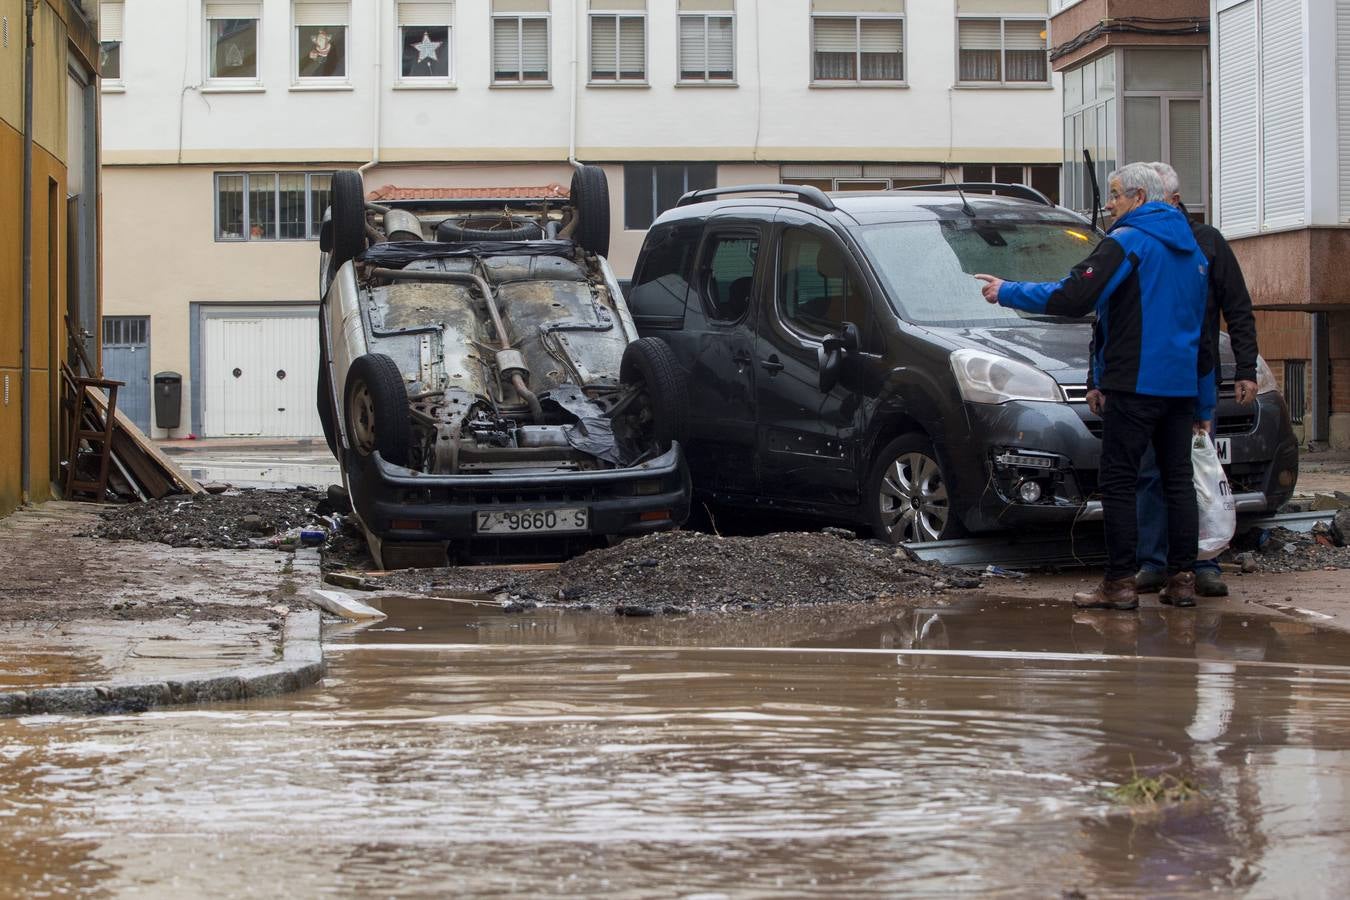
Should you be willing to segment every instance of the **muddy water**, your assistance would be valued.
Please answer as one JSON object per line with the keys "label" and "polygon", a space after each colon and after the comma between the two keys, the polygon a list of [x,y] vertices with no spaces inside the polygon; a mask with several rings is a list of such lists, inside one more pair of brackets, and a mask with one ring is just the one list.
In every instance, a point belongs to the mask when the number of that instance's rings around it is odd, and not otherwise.
{"label": "muddy water", "polygon": [[[1350,637],[1296,621],[1154,609],[1132,614],[1077,614],[1060,606],[992,601],[919,610],[814,611],[714,627],[708,618],[666,623],[545,612],[517,615],[430,601],[387,602],[390,620],[331,640],[331,674],[320,689],[267,703],[88,720],[0,720],[0,889],[37,896],[71,890],[137,896],[374,894],[667,895],[893,894],[977,891],[1004,894],[1342,896],[1350,878],[1350,671]],[[1133,769],[1141,773],[1181,772],[1199,784],[1202,798],[1164,811],[1129,813],[1103,796]]]}

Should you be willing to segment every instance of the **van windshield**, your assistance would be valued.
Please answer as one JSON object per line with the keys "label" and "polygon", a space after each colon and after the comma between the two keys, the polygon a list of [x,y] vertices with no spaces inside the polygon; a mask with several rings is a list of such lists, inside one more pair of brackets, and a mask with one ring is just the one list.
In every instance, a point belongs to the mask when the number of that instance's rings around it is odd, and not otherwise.
{"label": "van windshield", "polygon": [[1092,251],[1100,239],[1086,226],[1073,223],[995,221],[965,219],[872,225],[859,229],[860,237],[878,273],[903,318],[914,323],[954,327],[1013,326],[1067,320],[1057,317],[1036,315],[986,303],[980,291],[981,283],[972,277],[976,273],[992,274],[1009,281],[1059,281]]}

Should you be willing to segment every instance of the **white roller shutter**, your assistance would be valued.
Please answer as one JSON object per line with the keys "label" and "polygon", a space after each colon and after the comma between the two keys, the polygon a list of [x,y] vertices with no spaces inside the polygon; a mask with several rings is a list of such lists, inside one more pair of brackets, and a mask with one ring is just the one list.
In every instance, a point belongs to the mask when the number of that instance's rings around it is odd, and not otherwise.
{"label": "white roller shutter", "polygon": [[523,33],[523,71],[527,73],[534,72],[545,73],[549,72],[548,57],[548,22],[543,19],[526,19],[521,22]]}
{"label": "white roller shutter", "polygon": [[734,25],[731,17],[714,16],[708,18],[708,68],[713,73],[734,73]]}
{"label": "white roller shutter", "polygon": [[1262,228],[1276,228],[1303,225],[1306,221],[1305,183],[1304,70],[1302,0],[1262,0],[1260,31],[1261,59],[1262,203]]}
{"label": "white roller shutter", "polygon": [[619,27],[620,32],[619,55],[620,77],[645,77],[645,25],[643,17],[621,17]]}
{"label": "white roller shutter", "polygon": [[205,5],[205,16],[209,19],[259,19],[261,4],[257,2],[212,2]]}
{"label": "white roller shutter", "polygon": [[398,22],[400,26],[448,25],[452,23],[454,12],[454,2],[400,2],[398,9]]}
{"label": "white roller shutter", "polygon": [[1229,238],[1259,231],[1258,208],[1260,161],[1256,0],[1248,1],[1219,13],[1218,58],[1218,77],[1215,81],[1218,98],[1219,194],[1216,207],[1218,225]]}
{"label": "white roller shutter", "polygon": [[1338,146],[1340,217],[1341,222],[1350,222],[1350,0],[1337,0],[1337,44],[1336,48],[1337,76]]}
{"label": "white roller shutter", "polygon": [[344,2],[319,2],[319,0],[296,0],[294,7],[294,25],[299,26],[321,26],[344,25],[348,24],[349,6]]}
{"label": "white roller shutter", "polygon": [[518,76],[520,69],[519,39],[518,20],[511,18],[498,18],[493,21],[493,71],[499,75],[507,72],[513,78]]}
{"label": "white roller shutter", "polygon": [[817,18],[814,22],[815,51],[826,53],[852,53],[857,51],[857,24],[855,19]]}
{"label": "white roller shutter", "polygon": [[99,9],[99,41],[104,42],[121,42],[123,38],[123,22],[124,4],[120,2],[102,2]]}
{"label": "white roller shutter", "polygon": [[986,50],[999,51],[1001,47],[1000,22],[996,20],[980,20],[964,19],[959,21],[958,29],[960,50]]}
{"label": "white roller shutter", "polygon": [[1011,51],[1046,51],[1046,39],[1042,36],[1046,31],[1046,24],[1041,21],[1022,21],[1010,20],[1005,22],[1005,32],[1006,48]]}
{"label": "white roller shutter", "polygon": [[611,16],[593,16],[591,20],[591,69],[592,77],[596,77],[598,73],[609,73],[612,78],[615,70],[617,51],[617,42],[616,19]]}
{"label": "white roller shutter", "polygon": [[681,16],[679,22],[679,48],[681,73],[698,74],[701,78],[708,68],[705,38],[705,16]]}
{"label": "white roller shutter", "polygon": [[889,54],[900,54],[903,46],[902,25],[900,20],[877,20],[863,19],[861,23],[861,52],[866,53]]}

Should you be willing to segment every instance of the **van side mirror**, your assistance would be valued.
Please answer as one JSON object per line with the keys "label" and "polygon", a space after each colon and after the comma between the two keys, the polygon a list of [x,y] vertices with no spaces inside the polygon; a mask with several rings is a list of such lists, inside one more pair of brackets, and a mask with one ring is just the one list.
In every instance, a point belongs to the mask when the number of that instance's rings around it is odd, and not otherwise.
{"label": "van side mirror", "polygon": [[822,393],[828,393],[837,385],[844,361],[851,354],[856,353],[860,345],[859,330],[854,323],[844,322],[838,333],[826,337],[817,351],[819,386]]}

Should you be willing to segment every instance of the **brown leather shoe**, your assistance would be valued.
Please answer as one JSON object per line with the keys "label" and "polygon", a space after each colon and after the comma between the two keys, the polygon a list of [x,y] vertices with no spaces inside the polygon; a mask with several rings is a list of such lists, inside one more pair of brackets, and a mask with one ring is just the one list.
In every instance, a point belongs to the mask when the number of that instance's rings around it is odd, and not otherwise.
{"label": "brown leather shoe", "polygon": [[1135,581],[1135,576],[1131,576],[1110,580],[1105,579],[1092,591],[1075,593],[1072,600],[1076,608],[1084,609],[1135,610],[1138,606],[1138,598]]}
{"label": "brown leather shoe", "polygon": [[1159,599],[1161,603],[1172,606],[1182,608],[1195,606],[1196,584],[1196,577],[1193,571],[1184,571],[1169,576],[1166,584],[1159,593]]}

